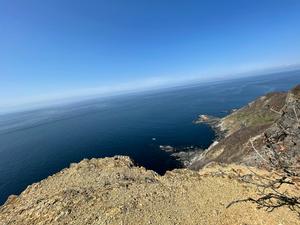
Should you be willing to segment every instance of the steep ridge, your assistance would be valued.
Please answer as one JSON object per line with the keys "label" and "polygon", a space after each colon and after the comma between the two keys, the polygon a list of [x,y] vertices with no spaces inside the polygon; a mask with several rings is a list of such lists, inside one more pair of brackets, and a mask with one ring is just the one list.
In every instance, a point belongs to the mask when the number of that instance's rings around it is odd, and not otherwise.
{"label": "steep ridge", "polygon": [[200,152],[191,159],[190,162],[189,168],[197,170],[211,162],[228,163],[234,163],[257,166],[257,161],[258,159],[251,146],[250,139],[256,138],[256,144],[257,148],[261,148],[265,144],[257,137],[263,137],[264,133],[279,119],[282,117],[282,111],[291,97],[286,93],[270,93],[265,96],[263,96],[250,103],[246,106],[219,120],[214,126],[215,129],[223,135],[211,146],[206,151]]}

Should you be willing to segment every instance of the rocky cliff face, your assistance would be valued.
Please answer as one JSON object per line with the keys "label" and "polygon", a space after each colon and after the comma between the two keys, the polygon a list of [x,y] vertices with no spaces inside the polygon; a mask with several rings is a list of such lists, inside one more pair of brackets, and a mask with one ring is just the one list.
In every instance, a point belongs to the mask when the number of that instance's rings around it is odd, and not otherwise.
{"label": "rocky cliff face", "polygon": [[210,162],[229,163],[235,163],[256,166],[261,166],[264,153],[271,147],[266,144],[266,139],[272,139],[273,147],[279,149],[288,150],[290,155],[290,160],[297,160],[300,149],[300,133],[298,120],[300,115],[300,105],[299,101],[300,97],[300,86],[297,86],[288,93],[271,93],[265,96],[259,98],[253,102],[220,120],[216,126],[226,135],[207,150],[196,155],[191,161],[190,168],[198,170]]}
{"label": "rocky cliff face", "polygon": [[262,156],[267,155],[264,153],[271,149],[276,150],[279,154],[284,155],[284,162],[285,166],[294,167],[294,168],[299,167],[300,159],[300,85],[298,85],[289,92],[284,106],[279,112],[280,116],[278,120],[274,124],[264,132],[263,137],[260,137],[263,141],[265,143],[260,149]]}
{"label": "rocky cliff face", "polygon": [[247,171],[244,167],[231,165],[226,167],[214,166],[208,167],[199,172],[184,169],[180,169],[169,172],[162,176],[141,167],[136,167],[128,157],[116,157],[111,158],[84,160],[77,164],[73,164],[68,168],[40,182],[30,186],[18,196],[11,196],[0,209],[0,225],[65,224],[113,224],[155,224],[159,225],[178,224],[186,225],[193,224],[274,224],[291,225],[299,223],[297,215],[291,212],[286,208],[280,208],[274,213],[268,213],[263,210],[258,210],[252,203],[244,203],[240,205],[235,205],[227,209],[226,205],[233,200],[250,196],[255,196],[256,188],[248,184],[241,183],[235,178],[235,174]]}

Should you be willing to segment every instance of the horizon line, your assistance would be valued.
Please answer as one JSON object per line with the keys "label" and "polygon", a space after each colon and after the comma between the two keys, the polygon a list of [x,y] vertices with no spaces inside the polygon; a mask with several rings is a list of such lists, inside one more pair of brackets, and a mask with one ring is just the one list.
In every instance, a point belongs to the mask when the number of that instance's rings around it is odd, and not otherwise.
{"label": "horizon line", "polygon": [[[43,96],[40,98],[36,98],[32,100],[23,101],[23,103],[8,104],[0,107],[0,115],[2,115],[17,112],[34,110],[48,107],[52,107],[100,98],[131,94],[136,94],[151,91],[180,87],[188,86],[194,83],[201,84],[212,82],[224,81],[250,77],[261,76],[275,73],[290,72],[300,70],[300,63],[295,63],[293,64],[276,66],[236,72],[234,73],[228,72],[221,74],[220,73],[211,78],[201,78],[196,76],[185,78],[159,78],[155,77],[151,79],[137,80],[121,84],[83,89],[67,93]],[[225,76],[231,73],[231,77],[227,77]]]}

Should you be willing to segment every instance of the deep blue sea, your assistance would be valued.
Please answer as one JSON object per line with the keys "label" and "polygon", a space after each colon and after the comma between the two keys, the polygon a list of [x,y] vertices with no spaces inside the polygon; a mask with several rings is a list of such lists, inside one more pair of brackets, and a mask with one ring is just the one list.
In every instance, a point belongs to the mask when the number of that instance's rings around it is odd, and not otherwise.
{"label": "deep blue sea", "polygon": [[201,83],[156,91],[90,100],[82,102],[30,111],[8,114],[0,116],[0,205],[4,202],[10,194],[18,194],[29,185],[57,172],[63,168],[68,167],[70,163],[79,161],[85,158],[102,157],[118,155],[129,155],[138,164],[162,174],[167,170],[180,166],[169,154],[160,150],[159,145],[185,146],[194,145],[205,148],[211,144],[214,138],[214,133],[207,125],[195,125],[191,122],[200,114],[208,114],[216,116],[225,116],[230,109],[240,107],[259,96],[272,91],[284,91],[289,89],[300,82],[300,71],[295,71],[226,81]]}

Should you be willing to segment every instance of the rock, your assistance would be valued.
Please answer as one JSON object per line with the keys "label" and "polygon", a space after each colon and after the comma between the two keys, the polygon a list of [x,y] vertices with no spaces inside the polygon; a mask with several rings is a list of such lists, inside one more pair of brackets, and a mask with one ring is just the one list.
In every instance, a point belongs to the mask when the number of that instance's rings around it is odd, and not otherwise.
{"label": "rock", "polygon": [[176,151],[175,148],[169,145],[160,145],[160,147],[159,145],[160,149],[166,152],[172,152]]}

